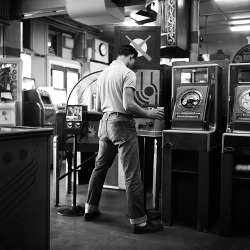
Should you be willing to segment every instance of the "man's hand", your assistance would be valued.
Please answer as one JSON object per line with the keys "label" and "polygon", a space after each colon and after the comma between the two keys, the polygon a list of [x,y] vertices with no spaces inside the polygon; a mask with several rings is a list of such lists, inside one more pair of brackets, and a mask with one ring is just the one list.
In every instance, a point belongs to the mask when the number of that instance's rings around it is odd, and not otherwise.
{"label": "man's hand", "polygon": [[160,108],[156,108],[156,109],[147,110],[148,116],[148,118],[154,119],[158,119],[160,120],[164,119],[165,114],[164,109]]}
{"label": "man's hand", "polygon": [[157,119],[161,120],[164,119],[165,113],[164,114],[164,109],[161,107],[160,107],[153,109],[145,109],[141,107],[135,102],[134,97],[134,89],[128,87],[124,89],[123,94],[123,103],[124,109],[137,117],[148,118],[153,119]]}

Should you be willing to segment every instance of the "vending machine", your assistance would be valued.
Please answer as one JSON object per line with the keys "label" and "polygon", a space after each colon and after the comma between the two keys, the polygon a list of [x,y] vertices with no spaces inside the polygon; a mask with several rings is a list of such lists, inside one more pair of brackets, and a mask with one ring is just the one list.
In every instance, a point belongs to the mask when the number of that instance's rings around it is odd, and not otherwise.
{"label": "vending machine", "polygon": [[184,221],[195,225],[198,231],[208,232],[212,223],[213,213],[216,210],[213,201],[219,198],[214,196],[216,188],[218,188],[220,165],[218,159],[220,159],[221,133],[221,125],[222,67],[217,64],[193,64],[187,63],[172,68],[172,90],[171,97],[172,117],[170,129],[163,130],[162,185],[162,222],[166,225],[170,225],[177,221]]}
{"label": "vending machine", "polygon": [[0,125],[9,125],[14,126],[18,125],[18,126],[22,125],[22,63],[21,59],[17,58],[5,58],[0,60]]}

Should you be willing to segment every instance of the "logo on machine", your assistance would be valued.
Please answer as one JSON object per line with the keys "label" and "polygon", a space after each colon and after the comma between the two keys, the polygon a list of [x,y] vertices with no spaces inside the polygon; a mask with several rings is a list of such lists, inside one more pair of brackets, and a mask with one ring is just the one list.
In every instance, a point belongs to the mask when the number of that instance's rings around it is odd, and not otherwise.
{"label": "logo on machine", "polygon": [[201,106],[202,102],[202,94],[199,90],[195,89],[189,89],[181,93],[177,98],[177,104],[180,109],[184,111],[194,111],[198,109]]}

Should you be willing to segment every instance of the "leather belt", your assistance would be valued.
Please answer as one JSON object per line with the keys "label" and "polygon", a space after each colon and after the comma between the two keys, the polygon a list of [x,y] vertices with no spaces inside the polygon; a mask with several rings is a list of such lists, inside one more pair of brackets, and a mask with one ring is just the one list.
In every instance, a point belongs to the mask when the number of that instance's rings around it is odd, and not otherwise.
{"label": "leather belt", "polygon": [[115,116],[120,117],[118,116],[133,118],[133,115],[131,115],[119,112],[112,112],[108,113],[110,112],[105,112],[104,114],[105,116],[105,114],[109,116],[107,117]]}

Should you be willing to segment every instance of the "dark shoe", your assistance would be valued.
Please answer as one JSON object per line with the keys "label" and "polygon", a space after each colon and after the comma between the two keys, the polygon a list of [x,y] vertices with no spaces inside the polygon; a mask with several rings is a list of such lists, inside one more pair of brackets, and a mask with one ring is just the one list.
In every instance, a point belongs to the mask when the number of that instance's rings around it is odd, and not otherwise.
{"label": "dark shoe", "polygon": [[85,213],[84,215],[84,219],[87,221],[92,221],[92,220],[100,215],[100,211],[99,210],[89,213]]}
{"label": "dark shoe", "polygon": [[150,221],[147,221],[145,226],[144,227],[134,226],[134,233],[137,234],[152,233],[156,232],[161,231],[163,230],[163,226],[160,224],[155,224]]}

